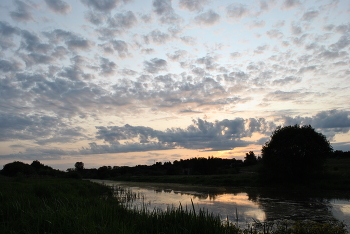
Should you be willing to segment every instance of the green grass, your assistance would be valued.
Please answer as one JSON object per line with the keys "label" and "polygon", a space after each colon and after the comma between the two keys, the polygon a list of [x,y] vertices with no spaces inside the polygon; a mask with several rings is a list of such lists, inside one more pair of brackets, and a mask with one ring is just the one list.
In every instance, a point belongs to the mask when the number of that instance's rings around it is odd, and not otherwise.
{"label": "green grass", "polygon": [[[335,233],[346,233],[341,224],[298,224],[292,223],[274,226],[274,230],[263,231],[265,224],[248,227],[244,230],[229,222],[222,222],[220,218],[203,210],[194,212],[194,207],[190,209],[180,207],[176,208],[170,208],[166,211],[158,210],[148,211],[142,208],[138,210],[128,208],[120,202],[121,197],[127,196],[133,199],[137,197],[129,192],[119,193],[117,197],[111,196],[117,192],[106,186],[88,181],[69,179],[23,179],[17,180],[0,178],[0,233],[65,233],[86,233],[125,233],[132,234],[155,233],[159,234],[164,233],[170,234],[183,233],[213,234],[218,233],[266,233],[273,234],[284,233],[318,233],[322,234]],[[316,228],[321,232],[315,232]],[[294,232],[290,230],[299,230]]]}

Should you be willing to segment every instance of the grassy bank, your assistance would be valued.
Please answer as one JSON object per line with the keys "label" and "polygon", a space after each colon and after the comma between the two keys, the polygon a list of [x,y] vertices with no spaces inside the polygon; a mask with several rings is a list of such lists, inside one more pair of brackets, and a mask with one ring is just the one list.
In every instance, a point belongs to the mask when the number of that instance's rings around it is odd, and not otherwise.
{"label": "grassy bank", "polygon": [[[118,199],[112,196],[113,191],[108,187],[88,181],[69,179],[8,179],[0,178],[0,233],[119,233],[170,233],[245,233],[325,233],[346,233],[344,228],[339,224],[297,223],[288,223],[276,224],[273,231],[266,231],[271,225],[257,223],[253,226],[243,230],[230,223],[222,222],[220,218],[204,211],[196,212],[192,209],[173,208],[166,211],[158,210],[151,211],[128,209],[120,203]],[[265,228],[265,232],[261,231]]]}
{"label": "grassy bank", "polygon": [[113,180],[124,181],[144,182],[161,183],[176,183],[196,185],[214,186],[233,187],[283,187],[283,186],[303,189],[306,188],[313,189],[336,190],[350,191],[350,158],[334,159],[328,159],[325,166],[325,173],[318,178],[314,178],[308,181],[298,181],[298,183],[294,184],[279,182],[281,183],[267,181],[260,177],[258,172],[260,166],[258,165],[249,166],[241,168],[240,173],[236,174],[210,175],[173,175],[151,176],[117,176],[119,177],[109,178]]}

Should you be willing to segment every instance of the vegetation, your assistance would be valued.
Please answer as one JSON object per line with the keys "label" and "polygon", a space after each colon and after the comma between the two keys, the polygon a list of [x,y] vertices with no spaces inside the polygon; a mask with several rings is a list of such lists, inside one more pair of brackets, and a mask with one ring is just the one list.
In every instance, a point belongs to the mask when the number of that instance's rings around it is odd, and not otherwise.
{"label": "vegetation", "polygon": [[[21,181],[0,177],[0,233],[7,233],[129,233],[151,233],[170,233],[202,233],[268,233],[272,234],[287,233],[318,233],[322,234],[335,233],[347,233],[341,223],[319,223],[311,222],[305,223],[301,222],[297,223],[289,221],[278,223],[256,223],[245,228],[239,228],[233,223],[221,221],[220,217],[208,213],[202,210],[196,212],[193,206],[190,210],[182,207],[170,208],[166,211],[156,209],[150,212],[145,209],[132,209],[121,203],[121,193],[115,193],[111,188],[88,181],[69,179],[25,179]],[[116,197],[111,195],[120,194]],[[127,196],[132,197],[132,193]]]}
{"label": "vegetation", "polygon": [[270,139],[262,148],[262,160],[264,168],[265,176],[268,176],[268,179],[298,181],[309,178],[312,176],[320,175],[323,171],[323,166],[326,159],[331,156],[333,150],[330,144],[324,135],[315,131],[310,125],[306,126],[302,126],[294,125],[295,126],[278,127],[272,134]]}

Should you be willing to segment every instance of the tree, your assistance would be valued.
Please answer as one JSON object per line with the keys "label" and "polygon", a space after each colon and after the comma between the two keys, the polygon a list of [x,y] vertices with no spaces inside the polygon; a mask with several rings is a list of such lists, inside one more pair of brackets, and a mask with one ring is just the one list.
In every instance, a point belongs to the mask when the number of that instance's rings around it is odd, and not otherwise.
{"label": "tree", "polygon": [[278,127],[272,134],[270,139],[262,148],[262,159],[265,173],[269,174],[275,178],[293,180],[304,179],[321,172],[326,158],[332,154],[333,150],[330,144],[324,135],[315,131],[310,125],[304,126],[295,125],[293,126]]}
{"label": "tree", "polygon": [[75,170],[78,171],[82,171],[84,168],[84,163],[82,162],[76,162],[75,165]]}
{"label": "tree", "polygon": [[250,153],[246,153],[246,156],[244,162],[245,165],[255,165],[257,162],[257,158],[254,153],[253,151],[248,152]]}
{"label": "tree", "polygon": [[2,170],[1,173],[3,175],[12,177],[16,176],[20,174],[27,175],[33,175],[36,173],[34,169],[34,168],[27,164],[19,161],[14,161],[14,162],[4,165]]}

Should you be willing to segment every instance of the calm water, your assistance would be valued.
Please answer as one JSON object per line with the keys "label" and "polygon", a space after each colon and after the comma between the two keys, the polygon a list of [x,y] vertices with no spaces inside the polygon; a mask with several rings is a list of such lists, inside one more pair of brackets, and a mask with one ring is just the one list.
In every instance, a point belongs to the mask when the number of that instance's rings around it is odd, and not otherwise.
{"label": "calm water", "polygon": [[169,207],[179,207],[180,202],[182,206],[192,210],[191,198],[193,202],[196,210],[203,209],[207,210],[212,213],[220,215],[222,219],[228,219],[233,222],[237,222],[237,216],[239,225],[243,226],[256,220],[263,221],[271,221],[280,219],[303,220],[307,219],[316,221],[335,220],[344,221],[350,233],[350,193],[326,192],[315,191],[311,192],[299,191],[282,191],[274,189],[265,189],[247,188],[227,190],[223,188],[217,188],[169,184],[159,184],[132,182],[122,182],[102,180],[93,180],[93,181],[132,190],[132,191],[143,195],[144,200],[136,200],[132,206],[141,207],[144,202],[150,210],[157,208],[166,210]]}

